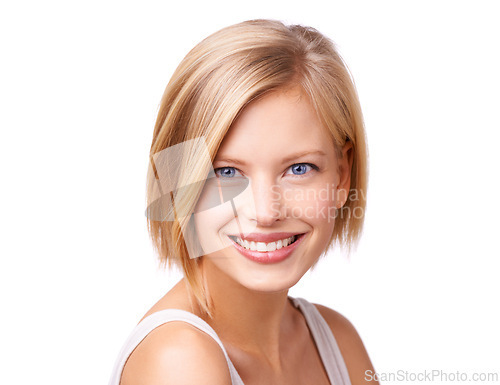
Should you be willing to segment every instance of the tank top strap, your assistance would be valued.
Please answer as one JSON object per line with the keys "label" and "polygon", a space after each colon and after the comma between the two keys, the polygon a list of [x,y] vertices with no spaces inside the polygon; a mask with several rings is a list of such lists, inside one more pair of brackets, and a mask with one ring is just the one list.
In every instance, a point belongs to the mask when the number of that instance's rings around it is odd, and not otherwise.
{"label": "tank top strap", "polygon": [[232,385],[244,385],[240,377],[230,359],[220,339],[211,326],[198,316],[186,311],[178,309],[166,309],[154,313],[143,319],[132,331],[121,350],[115,363],[109,385],[119,385],[123,369],[127,360],[134,350],[147,335],[156,328],[168,322],[177,321],[185,322],[190,324],[209,335],[218,343],[222,350],[226,359],[229,369],[232,382]]}
{"label": "tank top strap", "polygon": [[335,338],[329,326],[325,320],[314,305],[302,298],[294,298],[290,297],[294,305],[302,312],[314,340],[331,384],[340,385],[351,385],[347,369],[343,358]]}

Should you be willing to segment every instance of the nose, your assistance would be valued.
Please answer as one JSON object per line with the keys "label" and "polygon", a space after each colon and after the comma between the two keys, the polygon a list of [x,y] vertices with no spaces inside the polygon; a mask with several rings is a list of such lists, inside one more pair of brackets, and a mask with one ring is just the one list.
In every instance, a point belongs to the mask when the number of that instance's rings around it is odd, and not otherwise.
{"label": "nose", "polygon": [[257,226],[269,227],[282,218],[281,191],[280,187],[272,181],[258,180],[250,181],[251,188],[250,190],[252,194],[250,205],[247,212],[248,218],[249,219],[256,222]]}

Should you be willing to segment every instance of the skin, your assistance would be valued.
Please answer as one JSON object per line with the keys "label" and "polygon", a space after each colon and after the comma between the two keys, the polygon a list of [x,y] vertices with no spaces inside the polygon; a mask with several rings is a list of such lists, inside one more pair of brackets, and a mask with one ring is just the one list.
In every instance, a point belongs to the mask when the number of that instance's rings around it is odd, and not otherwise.
{"label": "skin", "polygon": [[[219,335],[232,361],[245,384],[305,384],[328,385],[329,381],[318,353],[301,312],[292,305],[288,298],[288,291],[315,263],[326,247],[334,226],[333,218],[320,215],[324,210],[338,208],[344,204],[346,197],[341,191],[321,200],[316,193],[329,189],[349,191],[353,149],[348,141],[338,157],[329,132],[322,126],[306,96],[297,87],[271,93],[252,103],[244,110],[225,137],[214,162],[214,168],[220,178],[238,177],[250,179],[249,187],[234,199],[237,220],[230,202],[196,213],[195,226],[202,249],[211,251],[203,255],[201,265],[207,290],[215,309],[213,318],[208,318],[190,302],[186,283],[183,279],[145,315],[169,308],[177,308],[192,312],[207,321]],[[170,322],[156,329],[136,348],[126,365],[122,377],[121,385],[197,384],[231,384],[225,359],[218,345],[203,332],[183,322]],[[227,235],[241,231],[264,233],[282,232],[305,233],[304,238],[289,258],[274,264],[261,264],[243,257],[232,245]],[[352,384],[364,383],[364,372],[373,368],[362,342],[353,326],[340,314],[326,307],[316,305],[335,335],[348,369]],[[200,208],[211,197],[213,186],[207,184],[199,201]]]}

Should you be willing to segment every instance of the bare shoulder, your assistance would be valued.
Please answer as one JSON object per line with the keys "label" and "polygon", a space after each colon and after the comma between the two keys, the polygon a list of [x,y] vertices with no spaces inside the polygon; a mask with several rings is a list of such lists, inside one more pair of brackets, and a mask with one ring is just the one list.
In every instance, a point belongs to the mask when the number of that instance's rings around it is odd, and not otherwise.
{"label": "bare shoulder", "polygon": [[138,345],[129,358],[123,370],[120,385],[190,385],[194,384],[221,385],[231,385],[230,374],[224,354],[217,342],[207,334],[191,325],[184,322],[175,321],[166,323],[155,329]]}
{"label": "bare shoulder", "polygon": [[351,381],[352,385],[361,384],[369,384],[374,385],[379,383],[375,381],[367,381],[373,379],[365,373],[374,373],[374,369],[366,349],[358,333],[353,325],[348,319],[338,312],[322,305],[314,304],[331,329],[334,335],[345,362]]}

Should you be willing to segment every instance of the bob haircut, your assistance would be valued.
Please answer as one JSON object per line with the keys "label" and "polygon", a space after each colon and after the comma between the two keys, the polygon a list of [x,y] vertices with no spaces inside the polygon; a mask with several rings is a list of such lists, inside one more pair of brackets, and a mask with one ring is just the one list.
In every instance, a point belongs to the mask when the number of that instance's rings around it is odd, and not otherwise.
{"label": "bob haircut", "polygon": [[[202,41],[191,50],[176,69],[163,95],[155,125],[150,154],[151,166],[147,179],[147,207],[153,203],[159,176],[153,160],[156,153],[203,136],[209,153],[208,162],[195,150],[182,152],[176,160],[178,164],[160,177],[168,179],[170,196],[175,202],[176,215],[174,220],[162,220],[148,215],[148,228],[154,247],[163,263],[169,267],[176,266],[181,269],[198,304],[207,314],[212,315],[199,266],[200,258],[189,258],[189,245],[196,237],[189,229],[189,224],[209,170],[223,139],[237,117],[248,104],[269,92],[299,85],[312,104],[322,124],[329,130],[338,153],[347,140],[353,144],[353,164],[347,201],[337,212],[333,233],[325,253],[334,242],[349,253],[359,238],[363,225],[367,184],[367,151],[362,114],[354,83],[346,66],[332,42],[315,29],[298,25],[287,25],[275,20],[251,20],[222,29]],[[191,186],[179,191],[180,186]]]}

